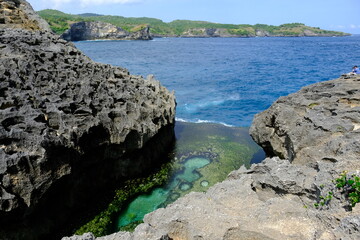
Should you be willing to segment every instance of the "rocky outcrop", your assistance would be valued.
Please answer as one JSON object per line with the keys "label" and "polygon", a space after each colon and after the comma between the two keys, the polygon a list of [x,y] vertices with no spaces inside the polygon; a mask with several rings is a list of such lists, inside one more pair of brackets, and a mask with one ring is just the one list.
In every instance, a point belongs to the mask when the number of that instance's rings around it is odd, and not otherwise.
{"label": "rocky outcrop", "polygon": [[[69,43],[50,32],[6,28],[0,30],[0,226],[0,239],[40,239],[42,235],[64,228],[63,224],[71,218],[76,219],[85,212],[91,210],[91,204],[113,191],[114,186],[128,178],[145,174],[160,164],[159,159],[166,159],[167,150],[172,147],[174,136],[175,96],[151,76],[145,79],[140,76],[130,75],[126,69],[95,63]],[[22,5],[14,5],[11,20],[23,15]]]}
{"label": "rocky outcrop", "polygon": [[[267,31],[262,29],[250,28],[241,30],[237,29],[213,28],[192,28],[180,34],[180,37],[184,37],[195,38],[193,37],[201,38],[222,37],[226,38],[241,37],[307,37],[322,36],[320,37],[336,36],[336,34],[332,32],[316,32],[309,29],[305,29],[301,30],[297,29],[293,33],[290,29],[288,33],[284,33],[284,31],[272,32]],[[169,35],[168,37],[174,37]]]}
{"label": "rocky outcrop", "polygon": [[[55,183],[69,175],[86,162],[87,167],[100,161],[117,162],[118,175],[112,178],[110,173],[103,172],[111,179],[128,177],[140,172],[142,168],[134,167],[141,162],[127,156],[135,150],[141,148],[165,126],[174,124],[175,104],[174,95],[170,93],[152,77],[144,79],[140,76],[132,76],[125,69],[94,63],[71,44],[49,33],[7,29],[0,32],[0,119],[1,123],[0,128],[0,222],[20,211],[24,214],[32,209]],[[167,140],[171,139],[171,133],[167,132]],[[149,163],[143,166],[149,168]],[[130,161],[135,161],[131,166]]]}
{"label": "rocky outcrop", "polygon": [[267,110],[255,116],[250,132],[256,142],[263,147],[268,156],[278,156],[291,162],[304,164],[314,162],[314,159],[324,161],[328,161],[340,164],[343,162],[356,162],[360,151],[360,133],[358,130],[360,127],[360,102],[359,77],[355,77],[347,79],[343,78],[330,81],[317,83],[303,88],[298,92],[279,99]]}
{"label": "rocky outcrop", "polygon": [[68,41],[75,41],[92,40],[103,39],[124,40],[151,40],[152,38],[150,34],[149,27],[145,26],[139,30],[135,32],[128,32],[121,28],[116,26],[109,23],[102,22],[96,21],[98,22],[79,22],[72,24],[70,28],[66,32],[61,35],[62,38]]}
{"label": "rocky outcrop", "polygon": [[[231,173],[226,181],[217,184],[204,193],[191,193],[163,209],[159,209],[145,216],[144,223],[138,226],[133,233],[121,232],[96,239],[100,240],[157,239],[224,239],[228,240],[243,239],[294,239],[299,240],[318,239],[328,240],[343,239],[360,239],[360,206],[351,207],[343,190],[337,188],[332,181],[345,171],[358,175],[360,168],[360,146],[359,137],[360,131],[358,126],[360,107],[359,103],[360,97],[358,86],[360,82],[360,75],[351,76],[345,75],[340,79],[314,84],[286,97],[282,97],[267,110],[255,116],[251,129],[251,134],[272,158],[265,159],[262,163],[254,164],[248,170],[244,167]],[[69,239],[84,239],[83,236],[75,236]],[[90,233],[87,239],[95,239]]]}
{"label": "rocky outcrop", "polygon": [[190,29],[182,34],[181,33],[181,37],[202,37],[206,38],[211,37],[238,37],[237,35],[231,34],[229,33],[227,29],[217,28],[192,28],[194,29]]}
{"label": "rocky outcrop", "polygon": [[51,31],[49,26],[47,22],[38,16],[33,10],[30,4],[23,0],[6,0],[0,2],[0,28],[20,28],[28,30],[42,30]]}

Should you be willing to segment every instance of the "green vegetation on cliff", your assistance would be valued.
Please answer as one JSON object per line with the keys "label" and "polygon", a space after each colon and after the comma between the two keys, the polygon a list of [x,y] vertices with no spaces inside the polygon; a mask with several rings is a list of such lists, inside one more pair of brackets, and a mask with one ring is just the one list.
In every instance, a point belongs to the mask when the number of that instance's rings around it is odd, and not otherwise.
{"label": "green vegetation on cliff", "polygon": [[110,23],[130,32],[134,32],[138,30],[140,26],[148,25],[152,34],[156,36],[202,36],[205,32],[201,29],[221,29],[221,36],[229,36],[250,37],[259,35],[262,36],[304,36],[302,35],[313,36],[320,35],[325,36],[329,35],[334,36],[343,36],[348,34],[341,32],[330,31],[319,29],[321,28],[310,27],[300,23],[293,23],[277,26],[262,24],[251,25],[245,24],[235,25],[237,24],[226,24],[214,23],[203,21],[177,20],[167,23],[166,23],[159,19],[142,17],[143,18],[137,18],[117,16],[90,14],[91,13],[75,15],[68,14],[55,10],[46,10],[39,11],[38,14],[47,21],[54,32],[61,34],[66,30],[69,29],[72,23],[83,21],[100,21]]}

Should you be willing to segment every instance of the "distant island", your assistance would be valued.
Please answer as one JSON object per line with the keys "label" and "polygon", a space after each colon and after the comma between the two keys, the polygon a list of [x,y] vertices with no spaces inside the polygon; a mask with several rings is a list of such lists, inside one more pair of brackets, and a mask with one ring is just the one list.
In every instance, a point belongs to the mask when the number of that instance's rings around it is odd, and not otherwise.
{"label": "distant island", "polygon": [[[120,39],[119,35],[124,38],[124,33],[128,34],[126,39],[140,39],[147,40],[153,37],[281,37],[324,36],[347,36],[351,34],[342,32],[325,30],[315,27],[311,27],[301,23],[288,23],[277,26],[262,24],[251,25],[247,24],[227,24],[215,23],[204,21],[177,20],[167,23],[159,19],[143,17],[139,18],[105,15],[101,15],[92,13],[78,14],[79,15],[68,14],[55,10],[48,9],[37,12],[39,15],[47,21],[54,32],[61,35],[66,31],[65,38],[68,40],[90,40],[96,38]],[[107,30],[102,29],[101,26],[106,26]],[[79,30],[84,33],[79,35]],[[73,38],[72,33],[77,35]],[[97,31],[97,35],[92,33]],[[74,24],[75,26],[71,29]]]}

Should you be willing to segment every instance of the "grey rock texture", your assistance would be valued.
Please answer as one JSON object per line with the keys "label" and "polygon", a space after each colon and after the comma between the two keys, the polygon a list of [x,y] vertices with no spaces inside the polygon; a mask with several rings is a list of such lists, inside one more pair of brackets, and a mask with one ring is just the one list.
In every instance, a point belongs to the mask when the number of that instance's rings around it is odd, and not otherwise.
{"label": "grey rock texture", "polygon": [[66,32],[61,35],[62,38],[68,41],[76,41],[89,40],[104,39],[127,40],[151,40],[152,38],[150,34],[150,30],[148,26],[147,26],[136,32],[131,33],[122,29],[122,28],[116,26],[109,23],[99,22],[79,22],[72,24],[70,28]]}
{"label": "grey rock texture", "polygon": [[28,30],[42,30],[51,31],[49,26],[47,22],[38,16],[33,10],[31,6],[27,1],[21,0],[2,0],[0,3],[0,28],[20,28]]}
{"label": "grey rock texture", "polygon": [[[105,187],[119,181],[142,174],[158,164],[154,162],[167,148],[173,140],[173,127],[175,112],[175,97],[156,80],[151,75],[146,79],[140,76],[131,76],[126,69],[95,63],[84,55],[71,44],[48,32],[34,32],[17,29],[1,29],[0,34],[0,224],[5,227],[0,228],[0,237],[12,231],[21,232],[19,221],[27,226],[37,225],[29,230],[39,233],[46,230],[37,230],[36,227],[51,228],[45,224],[23,219],[35,213],[38,208],[41,213],[46,209],[54,209],[48,214],[64,214],[59,205],[50,207],[45,203],[50,196],[61,204],[65,204],[68,212],[78,204],[85,207],[95,197],[89,198],[89,193],[95,191],[99,194]],[[19,226],[14,229],[4,229],[13,223]],[[60,226],[61,217],[57,216],[56,222]],[[137,149],[145,149],[140,154]],[[54,196],[55,191],[60,196]],[[20,235],[15,238],[23,239]],[[66,221],[66,216],[61,220]]]}
{"label": "grey rock texture", "polygon": [[255,116],[251,127],[250,132],[256,142],[263,147],[268,156],[278,156],[284,159],[289,159],[291,162],[304,164],[320,160],[325,161],[336,162],[342,169],[348,166],[348,162],[356,163],[360,153],[360,92],[359,88],[360,80],[360,76],[355,75],[350,78],[340,78],[336,80],[322,82],[305,87],[298,92],[279,99],[267,110]]}
{"label": "grey rock texture", "polygon": [[[42,32],[34,33],[21,30],[1,30],[0,39],[0,73],[1,79],[0,88],[1,108],[0,106],[1,133],[0,164],[1,188],[3,193],[0,206],[2,211],[10,211],[16,208],[21,202],[29,206],[49,188],[51,182],[71,172],[71,167],[69,163],[53,162],[54,168],[45,167],[52,153],[48,151],[55,145],[72,151],[77,154],[83,154],[91,148],[100,145],[123,144],[128,136],[133,136],[132,141],[123,151],[140,148],[164,126],[174,122],[175,104],[174,95],[170,93],[152,77],[144,79],[140,76],[131,76],[125,69],[94,63],[71,44],[59,39],[53,35]],[[98,139],[86,139],[92,134],[98,135]]]}
{"label": "grey rock texture", "polygon": [[[138,226],[133,233],[120,232],[109,236],[97,238],[103,240],[177,239],[275,239],[292,239],[297,240],[320,239],[327,240],[344,239],[351,240],[360,239],[360,206],[356,205],[350,212],[349,204],[342,191],[336,188],[333,182],[344,170],[349,171],[348,175],[355,174],[359,175],[360,170],[359,131],[359,92],[360,76],[345,75],[339,79],[314,84],[286,97],[282,97],[267,110],[255,117],[251,130],[252,137],[273,157],[265,159],[262,163],[254,164],[248,170],[244,167],[231,173],[225,181],[217,184],[204,193],[191,193],[173,203],[165,208],[159,209],[145,216],[144,223]],[[333,198],[317,208],[313,205],[319,202],[331,191]]]}
{"label": "grey rock texture", "polygon": [[126,69],[94,62],[69,43],[48,31],[48,25],[37,15],[26,1],[20,0],[0,1],[0,192],[0,239],[57,239],[76,225],[87,212],[99,210],[100,203],[110,200],[115,189],[126,179],[149,173],[167,159],[166,154],[173,145],[174,137],[175,97],[152,76],[146,77],[130,75]]}

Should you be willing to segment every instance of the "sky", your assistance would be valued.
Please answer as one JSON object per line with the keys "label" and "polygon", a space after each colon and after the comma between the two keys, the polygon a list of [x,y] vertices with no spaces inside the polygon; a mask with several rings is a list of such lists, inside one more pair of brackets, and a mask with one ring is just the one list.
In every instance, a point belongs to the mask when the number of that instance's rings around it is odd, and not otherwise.
{"label": "sky", "polygon": [[218,23],[245,24],[257,24],[280,25],[286,23],[303,23],[309,26],[322,28],[328,30],[341,31],[354,34],[360,34],[360,0],[27,0],[36,11],[47,9],[56,9],[66,13],[74,14],[85,13],[94,13],[108,15],[114,15],[128,17],[150,17],[160,19],[166,22],[180,19],[193,20],[200,20]]}

